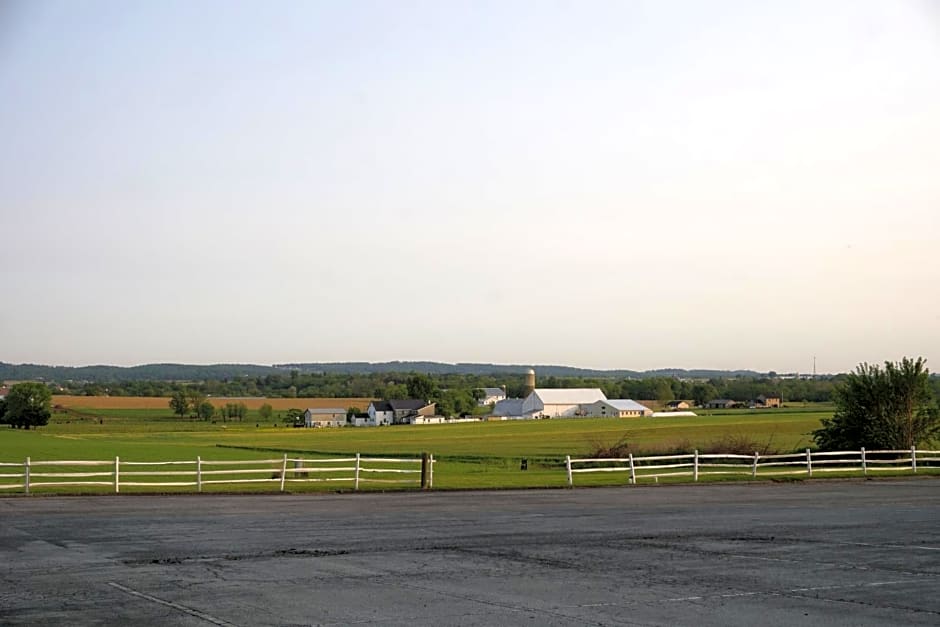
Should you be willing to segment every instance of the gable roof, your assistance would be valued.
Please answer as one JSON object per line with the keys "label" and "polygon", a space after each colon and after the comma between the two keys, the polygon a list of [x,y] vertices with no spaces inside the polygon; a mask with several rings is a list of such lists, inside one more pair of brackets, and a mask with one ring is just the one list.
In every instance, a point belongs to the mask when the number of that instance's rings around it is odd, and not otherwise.
{"label": "gable roof", "polygon": [[483,387],[485,388],[480,388],[484,393],[485,396],[506,396],[506,392],[501,388],[487,387]]}
{"label": "gable roof", "polygon": [[421,409],[428,406],[430,404],[425,401],[417,399],[392,399],[387,401],[391,409],[395,411],[413,411]]}
{"label": "gable roof", "polygon": [[493,409],[492,415],[497,416],[522,416],[524,399],[510,398],[509,398],[498,401],[495,405]]}
{"label": "gable roof", "polygon": [[340,413],[345,414],[347,410],[340,408],[308,408],[305,413],[308,413],[312,415],[325,415],[338,414]]}
{"label": "gable roof", "polygon": [[605,402],[620,411],[651,411],[649,408],[631,399],[610,399]]}
{"label": "gable roof", "polygon": [[380,412],[387,412],[392,411],[392,407],[388,401],[373,401],[370,405],[375,411]]}
{"label": "gable roof", "polygon": [[559,404],[587,404],[602,400],[606,400],[604,393],[598,388],[537,388],[531,394],[535,394],[544,405]]}

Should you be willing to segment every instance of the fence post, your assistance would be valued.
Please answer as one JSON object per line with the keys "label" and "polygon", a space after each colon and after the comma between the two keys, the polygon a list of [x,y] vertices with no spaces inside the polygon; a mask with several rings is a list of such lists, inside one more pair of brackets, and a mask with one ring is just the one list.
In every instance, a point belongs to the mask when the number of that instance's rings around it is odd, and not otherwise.
{"label": "fence post", "polygon": [[693,475],[693,479],[696,483],[698,481],[699,471],[699,451],[695,448],[694,455]]}
{"label": "fence post", "polygon": [[752,469],[752,478],[756,478],[757,474],[758,461],[759,457],[759,453],[755,451],[754,453],[754,457]]}
{"label": "fence post", "polygon": [[120,465],[119,456],[115,456],[114,477],[114,487],[115,493],[119,493],[119,487]]}
{"label": "fence post", "polygon": [[433,481],[434,465],[435,461],[433,457],[433,454],[429,454],[429,466],[428,483],[428,487],[430,490],[433,486]]}
{"label": "fence post", "polygon": [[861,463],[863,475],[867,475],[867,464],[865,447],[861,447],[860,451],[861,453]]}
{"label": "fence post", "polygon": [[911,456],[912,470],[915,474],[917,472],[916,451],[916,445],[911,447]]}
{"label": "fence post", "polygon": [[571,463],[571,459],[570,455],[566,455],[566,460],[567,482],[569,487],[573,485],[573,477]]}
{"label": "fence post", "polygon": [[634,459],[632,453],[630,453],[629,456],[630,479],[630,483],[634,485],[636,484],[636,479]]}
{"label": "fence post", "polygon": [[358,491],[359,487],[360,475],[360,453],[357,453],[355,459],[355,471],[354,486],[354,490]]}
{"label": "fence post", "polygon": [[287,454],[285,453],[283,457],[281,473],[280,474],[280,491],[283,492],[285,488],[286,473],[287,465]]}
{"label": "fence post", "polygon": [[423,452],[421,456],[421,463],[420,486],[421,489],[427,489],[428,485],[428,477],[429,455],[427,452]]}
{"label": "fence post", "polygon": [[25,494],[30,495],[30,478],[31,460],[29,456],[26,459],[24,467],[24,484]]}
{"label": "fence post", "polygon": [[806,460],[807,470],[808,476],[812,476],[811,450],[808,447],[806,450]]}
{"label": "fence post", "polygon": [[197,456],[196,465],[196,472],[197,492],[202,492],[202,465],[201,456]]}

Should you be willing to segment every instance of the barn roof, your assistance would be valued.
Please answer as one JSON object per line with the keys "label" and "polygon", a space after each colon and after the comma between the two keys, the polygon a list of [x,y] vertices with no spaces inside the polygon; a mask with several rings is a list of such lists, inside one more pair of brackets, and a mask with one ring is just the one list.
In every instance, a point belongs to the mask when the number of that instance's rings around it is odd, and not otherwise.
{"label": "barn roof", "polygon": [[532,393],[536,395],[544,405],[559,404],[586,404],[595,402],[601,400],[606,400],[604,393],[598,388],[537,388]]}
{"label": "barn roof", "polygon": [[511,398],[500,400],[495,405],[492,414],[495,416],[522,416],[524,399],[519,399]]}
{"label": "barn roof", "polygon": [[651,411],[649,408],[631,399],[608,399],[606,402],[618,410],[623,411]]}

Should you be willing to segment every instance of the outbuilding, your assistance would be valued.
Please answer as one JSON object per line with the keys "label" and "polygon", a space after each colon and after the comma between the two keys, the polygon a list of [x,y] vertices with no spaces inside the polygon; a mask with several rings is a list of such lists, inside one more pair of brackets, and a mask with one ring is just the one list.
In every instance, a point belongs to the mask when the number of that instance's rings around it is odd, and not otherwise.
{"label": "outbuilding", "polygon": [[640,417],[651,416],[654,412],[649,408],[631,399],[610,399],[597,401],[586,408],[587,415],[603,417]]}
{"label": "outbuilding", "polygon": [[338,427],[346,424],[346,410],[339,408],[309,408],[303,413],[305,427]]}

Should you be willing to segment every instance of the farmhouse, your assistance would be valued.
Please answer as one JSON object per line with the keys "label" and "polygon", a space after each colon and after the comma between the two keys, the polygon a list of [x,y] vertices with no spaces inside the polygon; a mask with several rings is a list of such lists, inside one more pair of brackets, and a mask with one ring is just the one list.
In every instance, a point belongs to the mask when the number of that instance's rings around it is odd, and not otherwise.
{"label": "farmhouse", "polygon": [[585,407],[585,415],[591,416],[610,417],[636,417],[651,416],[653,413],[651,409],[631,399],[610,399],[608,400],[600,400]]}
{"label": "farmhouse", "polygon": [[484,387],[486,388],[480,388],[483,394],[479,402],[479,406],[484,406],[498,403],[498,402],[507,398],[506,392],[500,388]]}
{"label": "farmhouse", "polygon": [[757,407],[768,408],[779,408],[781,405],[781,398],[776,395],[761,395],[756,398],[753,404]]}
{"label": "farmhouse", "polygon": [[683,410],[687,410],[691,408],[689,402],[682,400],[674,400],[666,403],[666,409],[674,411]]}
{"label": "farmhouse", "polygon": [[305,427],[338,427],[346,424],[346,410],[339,408],[309,408],[303,413]]}
{"label": "farmhouse", "polygon": [[434,415],[436,408],[436,404],[417,399],[398,399],[383,401],[373,401],[368,407],[369,420],[365,424],[372,426],[376,426],[396,424],[417,424],[424,422],[417,418],[426,418]]}
{"label": "farmhouse", "polygon": [[590,405],[601,400],[607,400],[604,394],[599,388],[570,388],[566,389],[536,388],[523,400],[523,415],[534,417],[570,417],[587,415],[585,412]]}

